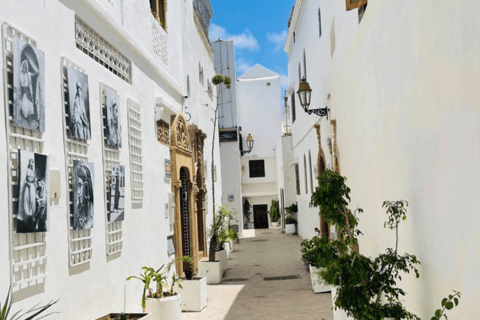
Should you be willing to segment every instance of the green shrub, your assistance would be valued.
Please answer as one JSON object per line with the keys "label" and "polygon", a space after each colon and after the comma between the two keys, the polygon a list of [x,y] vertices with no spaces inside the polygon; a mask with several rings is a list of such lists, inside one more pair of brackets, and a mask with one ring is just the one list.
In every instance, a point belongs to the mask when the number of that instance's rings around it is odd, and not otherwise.
{"label": "green shrub", "polygon": [[278,222],[278,221],[280,217],[279,201],[277,200],[272,200],[270,208],[270,218],[272,222]]}

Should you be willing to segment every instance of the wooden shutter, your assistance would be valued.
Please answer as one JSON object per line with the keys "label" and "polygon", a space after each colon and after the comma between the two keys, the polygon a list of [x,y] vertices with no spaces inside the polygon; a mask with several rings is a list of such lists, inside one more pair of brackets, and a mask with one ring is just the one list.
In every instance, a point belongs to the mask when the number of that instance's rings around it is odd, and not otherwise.
{"label": "wooden shutter", "polygon": [[366,4],[367,4],[368,0],[346,0],[346,10],[349,11],[360,7]]}
{"label": "wooden shutter", "polygon": [[264,160],[250,160],[249,163],[249,167],[250,177],[252,178],[261,177],[265,177],[265,167]]}

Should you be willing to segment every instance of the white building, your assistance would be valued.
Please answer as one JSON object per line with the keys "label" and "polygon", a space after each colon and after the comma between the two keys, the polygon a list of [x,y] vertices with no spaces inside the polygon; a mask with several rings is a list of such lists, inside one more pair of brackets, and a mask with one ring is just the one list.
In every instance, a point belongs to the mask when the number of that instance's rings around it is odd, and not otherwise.
{"label": "white building", "polygon": [[[375,256],[394,245],[394,235],[383,228],[385,213],[381,207],[383,200],[409,200],[408,218],[400,228],[400,250],[416,255],[421,262],[421,277],[405,276],[401,286],[408,292],[405,303],[407,308],[422,318],[430,318],[440,305],[440,301],[454,289],[462,292],[461,304],[447,315],[455,319],[474,319],[478,317],[475,304],[480,294],[479,257],[475,254],[480,246],[478,214],[480,210],[478,178],[480,174],[479,155],[480,92],[477,88],[480,83],[480,39],[478,35],[480,24],[475,13],[480,9],[480,2],[472,0],[439,4],[428,1],[410,1],[404,2],[373,1],[366,7],[347,11],[345,1],[297,0],[291,16],[285,50],[289,56],[289,104],[292,108],[292,141],[294,161],[298,163],[297,184],[297,199],[299,208],[298,229],[302,238],[312,238],[316,227],[321,229],[318,209],[309,207],[310,197],[317,184],[317,176],[327,167],[347,177],[352,197],[351,210],[358,206],[364,209],[359,228],[364,234],[360,239],[360,249],[363,254]],[[296,95],[300,79],[305,76],[313,91],[310,109],[329,107],[328,119],[306,114],[302,109]]]}
{"label": "white building", "polygon": [[[210,167],[214,112],[203,105],[216,105],[210,81],[214,73],[213,52],[207,37],[212,11],[208,0],[171,1],[167,0],[79,0],[25,1],[5,0],[0,2],[0,21],[2,25],[2,70],[0,98],[7,106],[0,116],[0,122],[7,130],[0,130],[0,172],[3,177],[0,192],[0,299],[4,298],[11,284],[16,302],[12,310],[27,309],[40,302],[61,299],[51,310],[61,313],[53,315],[51,319],[95,319],[108,313],[122,311],[140,311],[142,283],[124,280],[129,276],[138,274],[143,266],[159,267],[173,258],[189,254],[197,261],[207,254],[205,233],[211,222],[213,195],[219,207],[221,200],[221,176],[218,140],[214,142],[217,186],[215,196],[211,191]],[[17,36],[44,53],[45,84],[43,88],[45,100],[45,132],[41,133],[15,127],[10,116],[13,110],[11,83],[13,40]],[[50,164],[49,231],[25,234],[16,233],[16,209],[18,198],[18,148],[48,155]],[[65,95],[68,81],[66,67],[72,67],[88,75],[91,140],[77,140],[69,136],[65,112],[68,102]],[[82,231],[73,230],[71,220],[73,195],[72,160],[82,160],[93,164],[94,228]],[[104,141],[103,120],[107,90],[114,90],[119,98],[122,147],[110,149]],[[110,173],[112,164],[125,165],[125,221],[108,222],[109,205]],[[168,237],[175,239],[175,254],[167,254]],[[181,208],[189,208],[189,215],[181,219]],[[177,271],[182,274],[182,267],[178,264]]]}
{"label": "white building", "polygon": [[268,228],[270,220],[267,214],[270,208],[271,201],[279,198],[277,183],[277,155],[276,151],[278,138],[282,132],[282,125],[280,103],[281,84],[279,75],[257,64],[238,78],[238,104],[239,122],[241,127],[243,151],[247,151],[244,141],[249,133],[256,139],[251,153],[244,154],[241,159],[242,177],[241,181],[244,200],[248,201],[252,208],[249,209],[249,222],[244,215],[244,227],[250,228]]}

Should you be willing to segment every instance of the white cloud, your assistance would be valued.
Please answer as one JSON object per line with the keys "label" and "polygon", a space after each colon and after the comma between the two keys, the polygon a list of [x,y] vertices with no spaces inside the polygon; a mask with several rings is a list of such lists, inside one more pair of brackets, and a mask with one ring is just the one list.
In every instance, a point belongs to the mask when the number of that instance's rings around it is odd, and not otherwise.
{"label": "white cloud", "polygon": [[278,51],[283,48],[284,45],[288,34],[289,33],[285,30],[280,33],[268,33],[267,36],[268,40],[276,44],[275,51]]}
{"label": "white cloud", "polygon": [[233,41],[236,48],[240,49],[259,50],[259,45],[257,40],[254,36],[249,29],[245,29],[243,33],[234,35],[229,34],[225,28],[211,23],[210,32],[210,39],[212,42],[219,39],[227,41]]}
{"label": "white cloud", "polygon": [[249,62],[251,61],[246,61],[242,58],[238,58],[236,62],[236,72],[240,74],[242,74],[246,72],[248,70],[253,67],[253,63]]}

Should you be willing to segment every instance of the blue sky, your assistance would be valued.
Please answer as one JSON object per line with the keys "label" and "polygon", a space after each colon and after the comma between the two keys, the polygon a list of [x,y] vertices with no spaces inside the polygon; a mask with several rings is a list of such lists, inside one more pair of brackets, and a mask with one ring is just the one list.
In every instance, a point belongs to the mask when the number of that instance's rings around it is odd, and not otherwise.
{"label": "blue sky", "polygon": [[210,38],[213,42],[219,38],[223,40],[232,40],[235,45],[236,71],[239,76],[254,65],[258,63],[279,74],[282,78],[282,86],[286,87],[287,79],[287,69],[288,57],[283,48],[287,34],[287,23],[294,1],[290,0],[243,0],[239,1],[217,0],[210,0],[214,15],[210,29]]}

